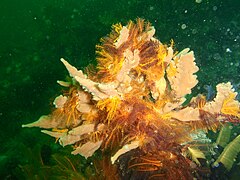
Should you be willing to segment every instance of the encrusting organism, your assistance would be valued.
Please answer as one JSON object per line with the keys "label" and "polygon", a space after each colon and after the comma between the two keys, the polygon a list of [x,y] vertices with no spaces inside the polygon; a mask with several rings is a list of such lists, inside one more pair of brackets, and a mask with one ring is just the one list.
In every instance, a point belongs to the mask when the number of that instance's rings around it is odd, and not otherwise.
{"label": "encrusting organism", "polygon": [[[210,102],[202,95],[192,98],[188,105],[184,104],[186,95],[191,93],[198,82],[196,73],[199,69],[195,62],[194,52],[187,48],[179,52],[174,52],[173,41],[169,46],[161,43],[158,39],[154,37],[155,29],[149,22],[139,18],[134,22],[130,20],[125,27],[119,23],[112,26],[112,32],[100,40],[100,44],[96,45],[97,63],[96,71],[86,73],[77,69],[62,58],[61,60],[67,69],[74,83],[59,81],[60,85],[69,87],[69,92],[57,97],[54,102],[56,108],[50,115],[42,116],[38,121],[22,126],[26,127],[38,127],[43,128],[42,132],[55,137],[62,146],[73,145],[72,154],[80,154],[86,158],[90,157],[98,150],[102,151],[103,156],[108,156],[113,166],[124,167],[129,174],[147,173],[147,178],[180,179],[190,179],[194,177],[195,168],[200,164],[197,158],[204,158],[204,154],[195,147],[191,147],[193,139],[191,135],[200,131],[216,130],[227,122],[239,123],[240,114],[239,103],[236,99],[237,94],[234,90],[230,82],[218,84],[216,97]],[[119,173],[123,178],[123,173]]]}

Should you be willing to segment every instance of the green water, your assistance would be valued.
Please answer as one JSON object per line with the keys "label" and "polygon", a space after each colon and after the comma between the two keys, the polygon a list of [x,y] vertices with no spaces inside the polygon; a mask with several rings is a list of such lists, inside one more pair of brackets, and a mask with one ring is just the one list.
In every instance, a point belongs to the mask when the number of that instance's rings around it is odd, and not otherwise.
{"label": "green water", "polygon": [[[45,164],[49,166],[53,164],[50,156],[55,153],[68,154],[68,148],[64,149],[55,144],[53,139],[40,133],[40,129],[22,129],[21,124],[35,121],[40,115],[49,113],[53,107],[51,103],[56,96],[63,90],[57,85],[56,81],[65,79],[67,72],[59,60],[62,56],[80,69],[91,63],[95,64],[95,46],[101,37],[109,33],[111,25],[118,22],[126,23],[128,20],[140,17],[150,21],[155,27],[157,37],[164,43],[169,43],[172,38],[175,43],[175,48],[179,50],[189,46],[195,53],[197,63],[200,68],[198,75],[199,83],[195,89],[195,94],[207,91],[203,88],[206,84],[215,87],[216,83],[231,81],[235,86],[237,92],[240,88],[240,0],[234,0],[225,1],[221,0],[172,0],[131,0],[127,1],[121,0],[49,0],[0,0],[0,82],[1,86],[0,91],[0,175],[1,179],[43,179],[41,175],[41,163],[39,159],[43,159]],[[240,175],[239,156],[234,166],[230,172],[224,172],[223,179],[237,179]],[[235,135],[239,133],[239,127],[234,127]],[[88,161],[82,163],[83,168],[89,166]],[[79,179],[83,178],[79,174]]]}

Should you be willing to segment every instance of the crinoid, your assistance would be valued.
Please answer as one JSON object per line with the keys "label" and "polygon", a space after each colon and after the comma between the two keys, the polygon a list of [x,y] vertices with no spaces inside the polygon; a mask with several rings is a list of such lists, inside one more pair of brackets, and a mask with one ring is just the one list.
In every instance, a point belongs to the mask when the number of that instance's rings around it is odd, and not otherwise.
{"label": "crinoid", "polygon": [[72,87],[70,87],[69,91],[66,92],[62,95],[58,96],[55,100],[53,104],[54,104],[56,108],[53,112],[51,118],[54,119],[56,119],[54,120],[60,122],[66,127],[64,128],[75,127],[80,124],[81,124],[82,121],[81,116],[83,116],[84,112],[84,111],[80,109],[81,105],[81,101],[78,99],[82,98],[82,101],[88,102],[87,101],[89,95],[83,92],[83,90],[78,90],[80,89],[74,86]]}
{"label": "crinoid", "polygon": [[161,169],[163,165],[161,161],[153,158],[152,156],[148,157],[134,157],[130,159],[132,160],[130,160],[128,168],[137,170],[138,171],[156,171]]}
{"label": "crinoid", "polygon": [[[193,136],[202,132],[206,133],[210,130],[216,131],[227,122],[239,123],[239,103],[236,98],[237,94],[230,82],[217,84],[217,91],[215,99],[209,101],[202,95],[192,98],[190,102],[186,99],[198,82],[196,73],[199,69],[195,62],[194,52],[188,48],[176,53],[172,41],[168,44],[164,44],[155,37],[155,28],[147,21],[139,18],[134,21],[130,21],[125,25],[118,23],[112,26],[110,34],[102,38],[96,48],[96,55],[97,64],[96,68],[88,67],[85,71],[77,69],[62,58],[61,59],[74,83],[70,86],[63,82],[59,84],[69,87],[69,92],[57,97],[54,102],[56,109],[50,115],[42,117],[39,121],[22,126],[31,127],[35,126],[46,129],[53,129],[41,131],[47,134],[56,137],[62,146],[72,145],[74,155],[78,154],[86,158],[93,156],[96,151],[102,153],[102,157],[112,166],[118,165],[119,173],[123,179],[147,179],[193,179],[195,167],[201,165],[197,159],[205,156],[191,146],[194,142]],[[183,154],[185,150],[190,151],[192,159]]]}
{"label": "crinoid", "polygon": [[193,178],[192,171],[194,169],[190,168],[188,160],[184,158],[181,154],[167,151],[157,151],[153,153],[155,154],[149,153],[144,153],[137,149],[125,154],[124,154],[116,164],[119,166],[120,172],[122,179],[189,179]]}
{"label": "crinoid", "polygon": [[104,156],[94,161],[93,164],[95,171],[94,176],[90,179],[93,180],[118,180],[120,179],[117,166],[116,165],[112,165],[110,160],[109,157],[110,156]]}
{"label": "crinoid", "polygon": [[65,116],[66,118],[66,125],[67,127],[72,126],[79,124],[79,122],[78,122],[80,118],[81,114],[77,109],[79,99],[79,95],[78,90],[74,87],[70,89],[69,92],[66,93],[65,96],[68,97],[68,98],[61,109],[62,113],[61,112],[60,115],[61,117],[61,114]]}
{"label": "crinoid", "polygon": [[117,109],[119,108],[119,103],[120,105],[121,101],[119,97],[112,97],[102,100],[98,101],[97,105],[96,105],[100,110],[104,110],[108,113],[107,114],[106,120],[108,124],[109,124],[112,119],[116,116]]}

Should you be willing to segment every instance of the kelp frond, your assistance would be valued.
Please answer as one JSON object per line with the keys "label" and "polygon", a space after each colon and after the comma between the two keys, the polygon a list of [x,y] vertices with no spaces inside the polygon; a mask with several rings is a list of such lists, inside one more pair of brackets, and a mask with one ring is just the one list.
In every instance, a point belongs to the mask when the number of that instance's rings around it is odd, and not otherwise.
{"label": "kelp frond", "polygon": [[227,144],[228,143],[230,138],[231,132],[230,124],[227,124],[223,126],[220,131],[216,142],[216,145],[218,145],[224,148]]}
{"label": "kelp frond", "polygon": [[188,151],[187,156],[189,156],[196,164],[201,165],[198,159],[200,158],[201,159],[206,159],[206,158],[203,152],[197,148],[189,147],[188,146]]}
{"label": "kelp frond", "polygon": [[236,157],[240,151],[240,135],[237,136],[237,137],[224,148],[224,150],[218,158],[214,163],[213,165],[216,166],[220,163],[218,162],[220,162],[225,166],[227,170],[231,170],[233,164]]}

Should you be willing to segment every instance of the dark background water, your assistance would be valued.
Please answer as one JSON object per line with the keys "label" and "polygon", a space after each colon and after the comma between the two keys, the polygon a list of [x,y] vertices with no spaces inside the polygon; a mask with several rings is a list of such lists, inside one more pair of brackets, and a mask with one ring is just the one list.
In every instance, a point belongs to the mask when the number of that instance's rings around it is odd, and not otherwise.
{"label": "dark background water", "polygon": [[[217,83],[231,81],[239,93],[240,75],[240,0],[225,0],[174,0],[131,0],[127,1],[121,0],[26,0],[0,0],[0,7],[0,103],[0,176],[4,179],[23,179],[21,167],[31,163],[28,156],[29,148],[39,147],[45,151],[57,151],[59,147],[53,144],[54,140],[40,133],[39,129],[22,129],[21,124],[35,121],[40,115],[49,113],[52,108],[52,101],[61,91],[61,87],[57,86],[56,80],[64,80],[67,72],[59,60],[62,56],[77,67],[82,68],[91,63],[95,64],[95,46],[101,37],[109,33],[111,25],[118,22],[125,23],[138,17],[148,20],[155,26],[157,38],[162,42],[169,44],[172,38],[175,43],[175,48],[179,50],[189,46],[195,53],[197,63],[200,68],[198,75],[199,83],[195,89],[195,94],[200,92],[207,93],[203,86],[210,85],[214,88]],[[240,170],[237,164],[232,174]],[[34,167],[36,172],[38,167]]]}

